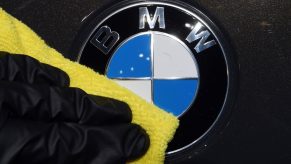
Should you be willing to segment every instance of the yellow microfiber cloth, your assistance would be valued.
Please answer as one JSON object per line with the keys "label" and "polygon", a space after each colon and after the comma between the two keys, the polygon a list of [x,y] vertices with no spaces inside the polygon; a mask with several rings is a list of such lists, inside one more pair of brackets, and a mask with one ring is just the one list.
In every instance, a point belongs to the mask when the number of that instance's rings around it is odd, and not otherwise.
{"label": "yellow microfiber cloth", "polygon": [[158,164],[164,162],[165,152],[168,143],[172,139],[176,129],[178,126],[178,119],[172,115],[160,109],[140,98],[127,89],[123,88],[112,81],[88,68],[77,63],[64,58],[60,53],[46,45],[44,41],[28,27],[21,22],[10,15],[0,8],[0,51],[4,51],[17,54],[25,54],[35,58],[41,62],[46,63],[59,68],[66,72],[69,76],[71,81],[71,87],[77,87],[83,89],[88,93],[117,99],[128,103],[132,110],[133,116],[133,122],[142,126],[147,132],[149,134],[151,143],[148,152],[141,158],[130,163],[154,163]]}

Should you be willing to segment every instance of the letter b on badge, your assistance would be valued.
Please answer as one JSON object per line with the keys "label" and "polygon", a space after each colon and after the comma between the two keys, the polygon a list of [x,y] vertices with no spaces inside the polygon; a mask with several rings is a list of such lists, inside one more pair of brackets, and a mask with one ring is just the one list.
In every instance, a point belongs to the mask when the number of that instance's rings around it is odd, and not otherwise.
{"label": "letter b on badge", "polygon": [[118,42],[119,38],[119,34],[117,32],[113,31],[107,26],[102,26],[97,32],[91,40],[90,42],[101,51],[105,54],[108,54],[115,44]]}

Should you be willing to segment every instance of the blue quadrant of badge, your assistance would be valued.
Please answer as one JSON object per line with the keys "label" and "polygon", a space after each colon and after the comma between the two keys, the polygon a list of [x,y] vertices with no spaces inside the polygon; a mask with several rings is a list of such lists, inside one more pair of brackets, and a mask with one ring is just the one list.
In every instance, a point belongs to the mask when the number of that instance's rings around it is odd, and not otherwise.
{"label": "blue quadrant of badge", "polygon": [[153,100],[154,104],[163,109],[177,116],[181,115],[187,109],[188,109],[193,102],[194,100],[198,84],[198,80],[192,79],[187,79],[185,80],[154,80],[153,83]]}
{"label": "blue quadrant of badge", "polygon": [[149,34],[143,34],[130,39],[123,44],[117,49],[112,58],[109,64],[109,66],[106,75],[110,78],[148,78],[152,77],[151,58],[151,35]]}

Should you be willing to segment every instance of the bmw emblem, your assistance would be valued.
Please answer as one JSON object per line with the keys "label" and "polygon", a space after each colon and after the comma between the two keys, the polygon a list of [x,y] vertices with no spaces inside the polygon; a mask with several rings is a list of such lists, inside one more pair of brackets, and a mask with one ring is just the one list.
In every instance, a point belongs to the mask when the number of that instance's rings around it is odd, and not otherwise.
{"label": "bmw emblem", "polygon": [[233,53],[222,32],[207,16],[195,7],[179,1],[169,0],[165,1],[124,1],[108,7],[99,12],[94,12],[89,15],[76,40],[79,43],[74,46],[76,53],[75,59],[80,63],[89,67],[113,80],[132,91],[147,101],[176,116],[180,121],[180,126],[167,151],[169,156],[186,150],[200,148],[199,143],[207,144],[210,134],[217,132],[223,119],[229,111],[236,77],[235,77]]}

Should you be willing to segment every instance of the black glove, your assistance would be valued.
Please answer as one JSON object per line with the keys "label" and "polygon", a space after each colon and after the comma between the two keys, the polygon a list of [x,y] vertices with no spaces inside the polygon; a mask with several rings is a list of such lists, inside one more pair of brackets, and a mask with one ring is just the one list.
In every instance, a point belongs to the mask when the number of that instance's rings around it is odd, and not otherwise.
{"label": "black glove", "polygon": [[67,74],[58,69],[45,64],[40,63],[36,60],[30,57],[22,55],[9,55],[1,51],[0,56],[0,164],[7,164],[21,163],[34,164],[85,164],[122,163],[139,157],[145,153],[149,146],[149,140],[148,136],[140,126],[131,123],[132,116],[129,108],[127,104],[113,99],[89,95],[77,88],[69,88],[69,79]]}

